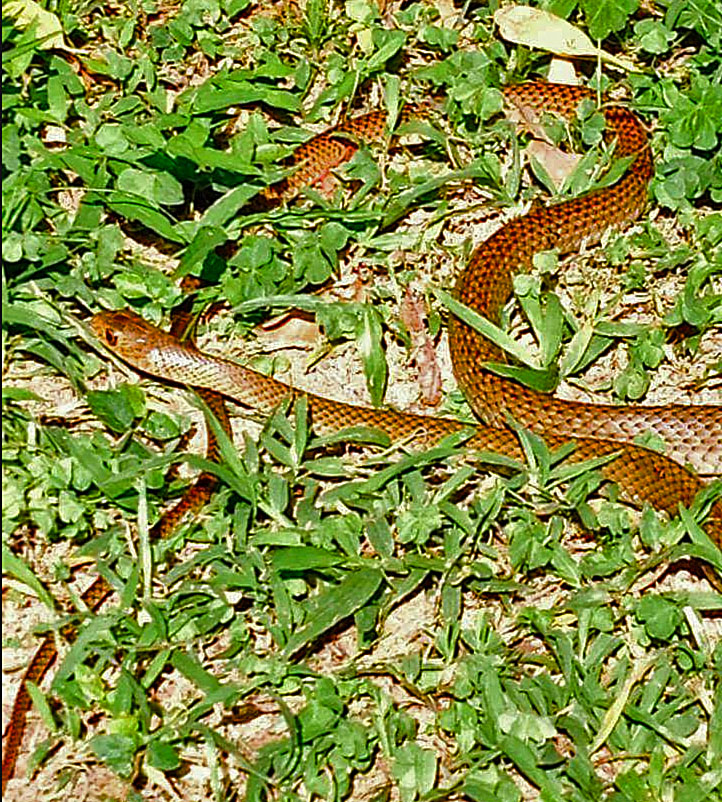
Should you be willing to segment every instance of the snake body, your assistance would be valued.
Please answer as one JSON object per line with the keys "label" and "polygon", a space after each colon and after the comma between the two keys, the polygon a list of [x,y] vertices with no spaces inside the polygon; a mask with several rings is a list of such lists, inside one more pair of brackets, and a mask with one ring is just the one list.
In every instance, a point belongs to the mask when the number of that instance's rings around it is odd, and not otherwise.
{"label": "snake body", "polygon": [[[26,669],[17,691],[4,739],[2,762],[2,791],[4,796],[7,782],[13,777],[25,730],[27,715],[31,706],[31,698],[28,688],[28,682],[38,685],[54,663],[58,655],[55,636],[49,633],[43,639]],[[156,540],[166,537],[174,531],[187,516],[201,509],[213,495],[218,480],[212,473],[202,472],[191,487],[178,502],[165,512],[151,532],[151,539]],[[97,610],[114,589],[103,576],[97,576],[82,594],[81,600],[89,610]],[[198,388],[198,393],[210,408],[226,433],[231,437],[232,431],[223,396],[209,389]],[[177,342],[185,335],[192,322],[191,314],[192,304],[188,300],[173,312],[170,335]],[[207,434],[206,459],[217,462],[220,447],[213,433],[210,429]],[[75,636],[74,627],[69,624],[62,628],[60,634],[71,642]],[[197,281],[188,276],[182,283],[183,290],[190,292],[197,288]],[[193,348],[192,340],[183,344],[190,352]]]}
{"label": "snake body", "polygon": [[[655,434],[665,443],[667,455],[703,474],[722,474],[722,407],[710,405],[620,406],[573,402],[554,398],[478,367],[484,363],[504,361],[497,347],[454,317],[449,324],[450,346],[456,379],[478,417],[495,427],[504,427],[509,414],[520,423],[545,435],[563,432],[568,436],[631,443],[642,434]],[[535,207],[527,214],[510,221],[477,248],[456,283],[456,298],[496,323],[501,308],[511,294],[513,275],[530,265],[535,253],[556,247],[562,254],[576,250],[581,243],[597,241],[610,226],[618,226],[636,219],[645,207],[648,185],[654,169],[646,132],[634,113],[617,105],[604,108],[608,139],[616,139],[615,156],[634,159],[623,177],[612,186],[548,207]],[[296,150],[294,174],[264,191],[264,199],[275,201],[286,200],[350,158],[360,142],[379,142],[386,136],[386,115],[378,110],[347,121],[309,140]],[[539,82],[530,82],[502,89],[507,104],[522,110],[524,118],[540,119],[545,112],[554,112],[571,119],[581,100],[595,97],[587,88]],[[413,114],[413,108],[404,111],[405,117]]]}
{"label": "snake body", "polygon": [[[497,347],[454,318],[450,324],[450,345],[456,378],[475,412],[485,421],[496,426],[503,425],[507,413],[526,426],[543,434],[563,432],[571,437],[608,439],[629,443],[642,434],[653,433],[662,438],[669,456],[703,474],[722,474],[722,405],[617,406],[570,402],[540,393],[479,368],[482,363],[503,361]],[[478,248],[457,281],[456,298],[492,320],[498,320],[499,311],[511,293],[513,275],[530,264],[534,253],[556,247],[563,253],[575,250],[584,241],[596,241],[609,226],[617,226],[638,217],[644,207],[653,165],[645,131],[639,119],[628,109],[612,106],[604,109],[608,135],[616,138],[615,156],[634,158],[626,173],[614,185],[559,204],[532,209],[528,214],[510,221]],[[552,110],[570,118],[581,100],[591,96],[588,90],[578,87],[534,83],[505,88],[507,101],[539,116],[545,111]]]}
{"label": "snake body", "polygon": [[[704,484],[680,463],[687,463],[700,473],[722,474],[722,406],[619,407],[572,403],[543,395],[480,368],[484,362],[501,360],[496,348],[458,320],[450,321],[450,343],[455,376],[481,421],[466,445],[524,460],[518,438],[505,424],[508,414],[524,425],[543,434],[552,448],[573,440],[572,462],[607,456],[615,457],[600,468],[607,479],[618,483],[628,497],[674,514],[680,503],[689,505]],[[640,216],[654,167],[645,131],[635,114],[619,106],[604,108],[608,136],[616,138],[616,155],[633,157],[626,174],[615,185],[548,208],[537,208],[507,223],[475,251],[456,285],[456,298],[492,320],[498,319],[499,309],[510,295],[513,274],[530,263],[535,252],[556,247],[563,252],[575,250],[583,240],[596,240],[609,226],[623,224]],[[226,415],[220,401],[222,395],[269,414],[284,397],[300,393],[273,379],[226,360],[212,357],[153,327],[130,311],[97,314],[90,323],[102,342],[134,367],[158,378],[199,388],[219,416]],[[350,158],[362,142],[377,142],[387,135],[386,113],[375,111],[347,121],[299,146],[294,155],[295,172],[261,193],[267,203],[284,202]],[[453,420],[354,406],[306,393],[314,429],[323,436],[358,424],[383,430],[392,438],[417,448],[433,445],[444,437],[468,429],[467,425]],[[587,89],[544,83],[528,83],[503,89],[506,101],[536,115],[550,110],[570,118],[582,99],[593,96]],[[12,713],[3,756],[3,788],[13,772],[30,703],[26,681],[39,682],[56,657],[54,640],[46,637],[25,674]],[[163,529],[173,528],[181,516],[202,504],[212,491],[213,479],[204,477],[163,521]],[[632,444],[632,439],[651,430],[666,441],[669,457]],[[716,544],[722,545],[722,502],[713,504],[705,526]],[[96,608],[112,589],[99,577],[83,596],[89,607]]]}
{"label": "snake body", "polygon": [[[133,311],[102,312],[91,319],[91,326],[100,339],[115,353],[139,370],[165,380],[213,390],[263,414],[270,414],[285,397],[303,395],[307,400],[314,429],[320,436],[334,434],[348,427],[366,426],[382,430],[394,441],[402,441],[411,448],[422,448],[434,445],[447,436],[467,430],[468,425],[459,421],[401,412],[393,409],[377,409],[352,405],[294,389],[283,383],[235,363],[186,346],[175,338],[150,325]],[[672,514],[680,503],[689,505],[703,485],[698,477],[670,458],[640,446],[590,438],[573,438],[575,449],[569,460],[578,461],[616,454],[616,458],[600,468],[608,480],[617,482],[629,497],[638,502],[647,502]],[[472,449],[494,451],[522,461],[523,455],[518,439],[512,430],[479,423],[467,445]],[[722,543],[722,504],[716,503],[708,524],[708,532],[718,543]],[[558,434],[544,436],[550,446],[557,447],[569,441],[569,436]]]}
{"label": "snake body", "polygon": [[[619,483],[629,497],[673,513],[680,502],[688,505],[703,483],[681,465],[686,464],[705,474],[722,474],[722,407],[709,405],[676,405],[651,407],[580,404],[552,398],[482,369],[483,362],[501,360],[496,347],[454,318],[450,324],[450,344],[454,372],[473,409],[487,425],[480,425],[470,445],[521,457],[518,441],[505,424],[508,414],[527,427],[542,433],[551,445],[574,441],[574,461],[618,453],[617,458],[602,469],[608,478]],[[475,251],[456,284],[456,297],[490,319],[497,320],[500,308],[510,294],[513,274],[530,263],[535,252],[553,247],[570,252],[583,241],[597,240],[608,227],[634,220],[642,211],[653,166],[645,130],[633,112],[615,105],[604,108],[608,138],[616,138],[616,154],[633,158],[625,175],[613,186],[546,208],[537,208],[509,222]],[[108,347],[139,370],[164,379],[212,389],[262,412],[270,412],[290,390],[286,385],[230,362],[189,349],[130,312],[104,312],[92,319],[93,329]],[[308,394],[314,426],[319,433],[331,433],[352,425],[372,426],[386,431],[391,438],[422,447],[464,427],[458,422],[385,410],[363,408]],[[355,146],[348,138],[375,142],[385,137],[385,119],[374,111],[309,140],[298,151],[298,170],[274,190],[285,199],[352,155]],[[506,101],[538,116],[547,110],[571,117],[582,99],[593,97],[588,89],[544,83],[528,83],[504,88]],[[669,457],[632,444],[635,437],[652,431],[668,443]],[[718,502],[707,526],[719,543],[722,509]]]}

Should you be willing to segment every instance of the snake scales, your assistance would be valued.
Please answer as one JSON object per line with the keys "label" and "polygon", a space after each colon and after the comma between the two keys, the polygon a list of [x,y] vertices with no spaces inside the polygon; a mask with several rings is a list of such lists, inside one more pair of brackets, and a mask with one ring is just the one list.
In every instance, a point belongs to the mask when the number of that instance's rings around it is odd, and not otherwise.
{"label": "snake scales", "polygon": [[[484,362],[501,360],[496,348],[458,320],[450,321],[450,343],[455,377],[481,421],[467,446],[524,458],[517,436],[506,426],[506,414],[541,434],[553,448],[573,439],[575,448],[569,459],[575,461],[610,455],[617,456],[601,468],[606,478],[619,484],[628,497],[674,514],[679,504],[689,505],[703,483],[680,463],[687,463],[700,473],[722,474],[722,406],[617,407],[567,402],[544,395],[479,368]],[[509,222],[477,249],[456,283],[456,298],[494,321],[510,293],[514,273],[529,265],[535,252],[556,247],[562,252],[572,251],[584,241],[596,240],[609,226],[622,224],[638,217],[644,207],[653,165],[646,134],[635,114],[623,108],[611,105],[604,109],[608,137],[616,137],[616,155],[633,157],[629,169],[616,184],[576,199],[544,208],[538,207]],[[292,391],[287,385],[228,361],[211,357],[148,324],[131,311],[99,313],[90,321],[95,333],[111,350],[138,369],[160,378],[206,389],[205,397],[222,416],[221,394],[268,414]],[[377,141],[386,135],[386,114],[378,111],[348,121],[300,146],[294,154],[295,173],[262,193],[267,203],[283,202],[352,156],[359,142]],[[332,433],[349,426],[366,425],[386,431],[391,438],[416,447],[431,445],[447,435],[468,428],[460,422],[381,409],[357,407],[306,393],[314,428],[319,434]],[[570,118],[581,100],[592,95],[587,89],[544,83],[528,83],[503,89],[506,101],[538,116],[548,110]],[[56,657],[54,640],[46,638],[23,678],[10,721],[3,758],[3,788],[13,772],[30,703],[26,681],[38,682]],[[213,486],[207,476],[162,524],[163,529],[172,528],[182,513],[203,503]],[[634,437],[651,431],[665,439],[668,457],[632,444]],[[722,544],[722,502],[714,503],[705,527],[717,545]],[[97,607],[112,589],[100,578],[91,585],[84,598],[90,608]]]}

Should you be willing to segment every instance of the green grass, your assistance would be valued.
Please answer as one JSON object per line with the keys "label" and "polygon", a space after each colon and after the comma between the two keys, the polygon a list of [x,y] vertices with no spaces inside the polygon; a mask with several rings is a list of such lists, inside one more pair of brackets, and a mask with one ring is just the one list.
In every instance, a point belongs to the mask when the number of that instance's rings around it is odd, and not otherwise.
{"label": "green grass", "polygon": [[[523,434],[528,464],[499,459],[500,475],[480,470],[457,442],[417,455],[316,438],[302,405],[281,408],[257,433],[222,442],[223,464],[214,468],[182,443],[192,426],[190,394],[115,373],[78,323],[100,309],[129,307],[161,325],[180,300],[179,277],[190,272],[211,282],[200,300],[227,306],[204,330],[205,341],[239,342],[280,310],[300,308],[315,318],[324,338],[308,362],[339,352],[354,364],[372,401],[382,401],[412,343],[399,311],[408,287],[425,287],[431,337],[437,338],[446,314],[443,291],[471,251],[470,208],[518,212],[530,198],[549,199],[546,174],[522,170],[514,128],[499,115],[499,85],[539,75],[550,57],[499,40],[489,6],[471,4],[442,19],[431,4],[390,5],[382,17],[369,2],[256,4],[243,0],[187,0],[171,7],[147,0],[103,9],[89,4],[47,3],[51,16],[27,28],[3,13],[3,569],[14,584],[4,598],[14,628],[3,642],[21,667],[38,641],[18,618],[30,593],[49,607],[37,634],[75,621],[80,633],[63,651],[48,694],[34,693],[46,735],[30,745],[34,795],[72,800],[84,773],[112,799],[305,800],[613,800],[617,802],[716,800],[722,793],[722,648],[719,637],[720,596],[682,572],[705,550],[687,539],[690,518],[669,522],[598,494],[600,475],[571,471],[537,439]],[[532,380],[592,387],[619,402],[657,397],[661,374],[677,371],[700,399],[711,399],[719,385],[722,257],[722,184],[722,20],[715,0],[657,4],[654,16],[630,3],[584,2],[549,6],[640,66],[638,74],[584,72],[605,91],[624,84],[629,101],[651,127],[656,164],[649,215],[631,231],[609,237],[592,255],[562,268],[551,253],[515,285],[532,341]],[[279,179],[294,146],[344,113],[430,97],[439,97],[439,111],[407,128],[416,138],[357,153],[333,199],[311,191],[285,208],[261,212],[248,205],[259,190]],[[203,514],[162,542],[149,542],[148,529],[188,484],[174,471],[182,462],[218,473],[221,489]],[[98,613],[84,610],[77,597],[98,570],[118,591]],[[594,167],[608,162],[593,113],[572,131]],[[468,416],[459,394],[447,387],[443,409]],[[577,173],[563,194],[583,191],[591,178]],[[349,398],[341,370],[327,394]],[[624,354],[615,372],[599,359],[611,352]],[[283,363],[272,349],[255,363]],[[68,49],[49,48],[60,29]],[[363,290],[340,301],[350,284]]]}

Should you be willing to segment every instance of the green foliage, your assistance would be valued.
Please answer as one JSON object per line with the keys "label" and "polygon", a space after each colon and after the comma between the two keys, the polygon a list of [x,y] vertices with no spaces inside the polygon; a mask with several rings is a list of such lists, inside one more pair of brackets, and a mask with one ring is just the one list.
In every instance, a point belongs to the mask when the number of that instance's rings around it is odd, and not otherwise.
{"label": "green foliage", "polygon": [[596,39],[604,39],[611,33],[622,30],[626,25],[629,18],[638,8],[638,0],[623,0],[619,3],[615,0],[580,0],[580,5],[584,12],[586,22],[588,26],[590,36]]}
{"label": "green foliage", "polygon": [[[58,581],[76,594],[70,566],[92,560],[120,599],[95,612],[78,605],[50,626],[77,626],[47,695],[31,690],[51,736],[36,750],[35,763],[53,769],[58,740],[84,737],[95,759],[125,780],[179,786],[186,795],[190,764],[202,768],[204,798],[352,800],[370,777],[379,798],[520,800],[531,793],[550,800],[712,799],[719,789],[722,653],[704,634],[702,618],[720,610],[719,596],[699,591],[664,592],[655,584],[661,563],[714,560],[691,516],[665,523],[648,509],[636,517],[611,494],[599,500],[601,462],[571,464],[523,430],[524,461],[489,455],[472,462],[460,442],[446,442],[420,455],[360,448],[389,442],[373,430],[318,438],[304,401],[280,403],[257,437],[220,438],[221,465],[184,452],[190,422],[154,392],[124,378],[99,390],[107,356],[93,353],[81,321],[100,309],[130,307],[160,325],[181,301],[180,277],[203,277],[195,311],[223,302],[232,313],[211,323],[219,337],[245,335],[280,310],[299,309],[315,318],[324,339],[313,359],[350,340],[374,404],[382,403],[389,379],[387,354],[413,340],[398,314],[407,289],[427,270],[426,283],[449,285],[432,270],[469,257],[457,221],[471,203],[458,195],[473,181],[485,204],[517,208],[544,191],[556,201],[611,182],[628,167],[604,141],[603,118],[594,103],[584,103],[570,126],[544,119],[551,141],[579,146],[587,155],[561,188],[534,162],[530,187],[519,154],[525,136],[500,117],[502,83],[536,76],[547,57],[502,43],[491,22],[492,6],[459,7],[451,17],[431,2],[379,7],[370,0],[314,0],[265,6],[245,0],[185,0],[170,7],[151,2],[121,4],[110,13],[84,5],[52,4],[29,26],[4,9],[3,36],[3,490],[4,571],[52,606]],[[620,299],[649,293],[648,318],[627,323],[594,279],[560,299],[551,289],[563,275],[556,252],[537,254],[534,275],[519,276],[513,288],[533,345],[523,345],[435,289],[428,329],[436,337],[443,306],[484,331],[517,362],[495,368],[548,392],[561,380],[580,383],[599,357],[622,344],[625,365],[603,386],[612,401],[644,398],[656,370],[678,352],[695,355],[721,320],[722,216],[700,211],[722,201],[722,21],[716,0],[663,0],[652,17],[638,2],[560,1],[549,6],[642,67],[625,78],[631,104],[651,126],[656,169],[650,195],[679,235],[674,241],[656,221],[605,241],[599,260],[621,275]],[[371,105],[398,115],[403,104],[432,98],[430,117],[405,124],[401,158],[386,158],[384,145],[360,149],[350,164],[335,170],[339,183],[333,197],[312,186],[286,207],[265,208],[258,194],[289,173],[288,155],[312,134],[342,114]],[[176,471],[180,462],[216,474],[220,490],[199,519],[152,543],[148,531],[189,483]],[[48,571],[22,550],[24,540],[64,545]],[[274,718],[263,739],[246,744],[243,724],[263,714]],[[315,294],[341,276],[355,289],[350,302]],[[681,276],[672,298],[654,282]],[[71,795],[78,761],[63,769]]]}

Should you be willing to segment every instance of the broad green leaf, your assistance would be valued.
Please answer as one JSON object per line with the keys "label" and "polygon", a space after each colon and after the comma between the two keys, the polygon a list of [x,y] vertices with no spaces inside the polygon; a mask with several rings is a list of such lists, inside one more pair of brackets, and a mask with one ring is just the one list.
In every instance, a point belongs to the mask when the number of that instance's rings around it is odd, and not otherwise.
{"label": "broad green leaf", "polygon": [[528,349],[516,341],[500,328],[478,313],[461,303],[445,291],[435,288],[434,293],[450,312],[508,353],[524,365],[536,371],[542,370],[538,360],[531,360]]}
{"label": "broad green leaf", "polygon": [[350,572],[339,584],[328,588],[310,602],[307,612],[308,622],[292,634],[285,647],[284,653],[290,657],[304,647],[312,643],[325,632],[353,614],[362,607],[373,597],[383,581],[383,574],[377,569],[365,568]]}
{"label": "broad green leaf", "polygon": [[580,0],[580,5],[584,12],[590,35],[594,39],[604,39],[612,32],[620,31],[626,24],[629,18],[638,8],[638,0]]}

